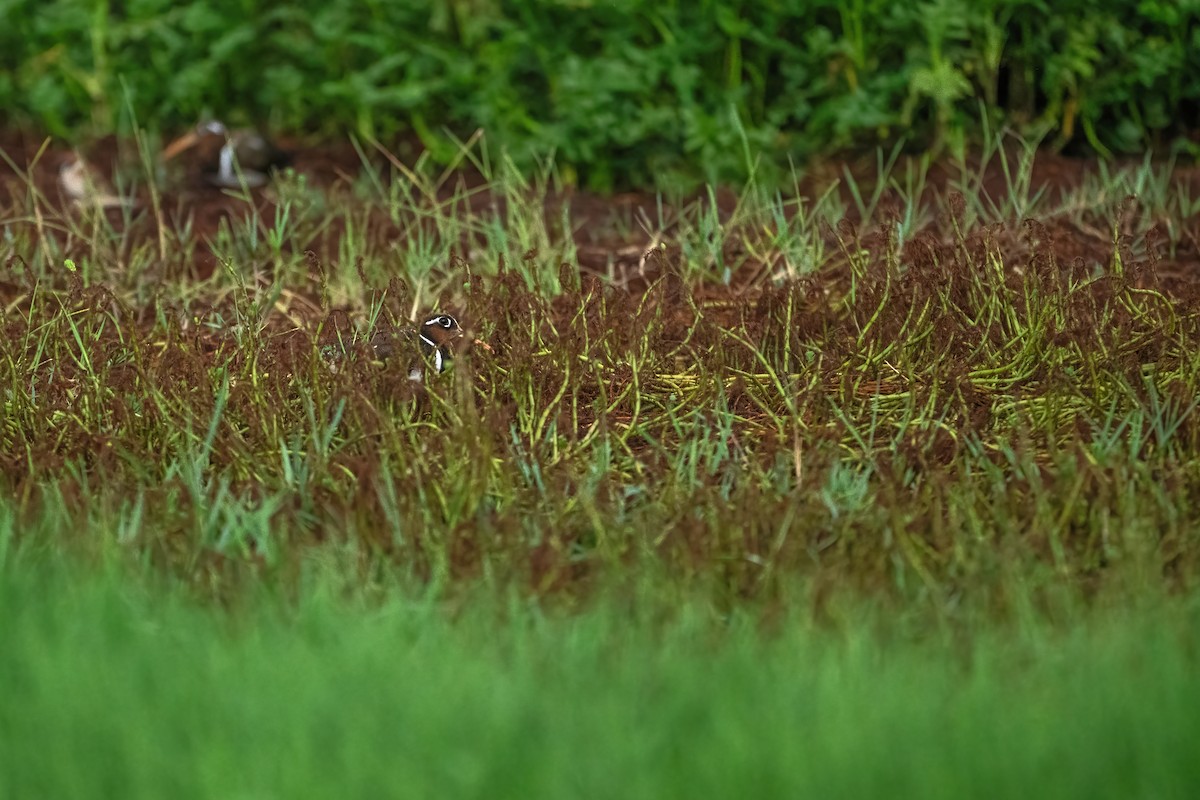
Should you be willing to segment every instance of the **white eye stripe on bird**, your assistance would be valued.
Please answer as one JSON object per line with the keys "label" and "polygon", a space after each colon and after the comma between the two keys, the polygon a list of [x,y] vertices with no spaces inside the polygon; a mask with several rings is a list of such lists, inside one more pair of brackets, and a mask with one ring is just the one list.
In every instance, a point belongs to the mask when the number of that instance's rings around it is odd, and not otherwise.
{"label": "white eye stripe on bird", "polygon": [[[383,361],[407,351],[410,355],[409,379],[421,383],[430,369],[434,374],[443,372],[452,364],[454,357],[453,342],[464,334],[456,319],[449,315],[438,315],[424,322],[418,329],[406,328],[384,328],[376,332],[369,340],[369,346],[376,358]],[[350,353],[345,345],[341,342],[324,345],[320,350],[322,357],[331,363],[331,368],[336,368],[336,362]]]}

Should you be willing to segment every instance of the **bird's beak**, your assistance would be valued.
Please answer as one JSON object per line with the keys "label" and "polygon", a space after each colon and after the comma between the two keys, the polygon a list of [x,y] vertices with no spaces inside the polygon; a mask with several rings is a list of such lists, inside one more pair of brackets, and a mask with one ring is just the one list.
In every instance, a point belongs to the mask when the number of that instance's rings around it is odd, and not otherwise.
{"label": "bird's beak", "polygon": [[164,161],[169,160],[195,145],[200,138],[196,132],[192,131],[177,139],[166,147],[162,152],[162,158]]}

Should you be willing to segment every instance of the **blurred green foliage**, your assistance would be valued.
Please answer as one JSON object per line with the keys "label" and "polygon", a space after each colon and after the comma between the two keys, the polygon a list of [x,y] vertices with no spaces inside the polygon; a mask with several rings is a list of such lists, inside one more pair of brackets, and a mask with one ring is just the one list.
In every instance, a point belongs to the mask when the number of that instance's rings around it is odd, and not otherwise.
{"label": "blurred green foliage", "polygon": [[880,0],[705,0],[689,3],[655,0],[294,0],[290,3],[220,0],[184,4],[170,0],[0,0],[0,113],[7,122],[72,137],[129,129],[131,115],[142,126],[176,130],[206,113],[323,134],[349,131],[383,137],[413,132],[437,152],[446,152],[445,130],[464,138],[480,127],[521,164],[553,153],[564,174],[594,188],[656,184],[671,176],[731,181],[829,150],[873,146],[905,136],[920,146],[961,146],[980,122],[981,105],[992,122],[1009,121],[1024,134],[1051,134],[1059,146],[1081,144],[1103,154],[1168,145],[1200,123],[1200,0],[931,0],[913,5]]}

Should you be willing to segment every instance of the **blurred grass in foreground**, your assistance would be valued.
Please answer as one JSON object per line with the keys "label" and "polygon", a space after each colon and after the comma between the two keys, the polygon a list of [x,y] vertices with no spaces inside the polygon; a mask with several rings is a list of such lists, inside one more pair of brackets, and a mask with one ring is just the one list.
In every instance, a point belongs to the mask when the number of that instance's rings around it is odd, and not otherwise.
{"label": "blurred grass in foreground", "polygon": [[296,608],[264,598],[231,615],[194,605],[174,591],[147,591],[126,575],[39,568],[27,562],[0,570],[0,682],[0,792],[6,797],[238,798],[367,797],[916,797],[1195,797],[1200,781],[1194,745],[1200,735],[1196,608],[1193,602],[1146,601],[1140,609],[1089,613],[1067,627],[1030,623],[1008,631],[985,626],[964,636],[922,635],[893,619],[884,627],[865,610],[853,626],[821,628],[786,619],[767,637],[741,614],[716,620],[689,603],[654,621],[644,606],[632,615],[615,600],[568,618],[548,617],[514,603],[499,608],[478,604],[452,619],[444,608],[398,591],[379,604],[347,600],[318,578]]}
{"label": "blurred grass in foreground", "polygon": [[[120,222],[56,207],[32,180],[7,215],[0,376],[0,797],[580,796],[1196,797],[1196,577],[1200,572],[1200,295],[1186,275],[1196,194],[1167,164],[1103,173],[1060,195],[1037,187],[1028,150],[990,193],[981,169],[929,197],[916,167],[881,185],[788,200],[753,185],[722,215],[714,203],[658,204],[642,293],[622,285],[634,267],[582,270],[568,213],[549,226],[545,191],[489,176],[506,210],[375,176],[328,192],[293,178],[204,238],[188,222],[155,228],[157,208]],[[361,348],[372,327],[434,305],[460,313],[494,349],[460,354],[454,369],[417,393],[402,368],[351,358],[334,374],[318,355],[330,339]],[[187,266],[207,250],[223,267],[202,281]]]}

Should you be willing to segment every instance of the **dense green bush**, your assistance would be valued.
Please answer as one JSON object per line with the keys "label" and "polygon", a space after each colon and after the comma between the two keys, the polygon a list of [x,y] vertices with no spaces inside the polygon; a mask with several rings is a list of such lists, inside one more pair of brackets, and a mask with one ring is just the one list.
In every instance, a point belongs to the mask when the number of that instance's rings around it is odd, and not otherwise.
{"label": "dense green bush", "polygon": [[207,112],[298,130],[390,135],[412,131],[435,147],[444,128],[464,137],[479,127],[522,162],[551,152],[588,185],[653,184],[676,174],[725,180],[745,175],[750,154],[764,156],[764,168],[833,149],[871,145],[905,136],[922,145],[962,142],[984,113],[1029,132],[1050,132],[1059,144],[1080,144],[1103,153],[1166,145],[1200,123],[1200,0],[933,0],[915,5],[879,0],[707,0],[695,4],[654,0],[402,0],[398,2],[217,0],[184,4],[171,0],[0,0],[0,108],[7,120],[67,136],[128,128],[128,108],[141,125],[177,129]]}

